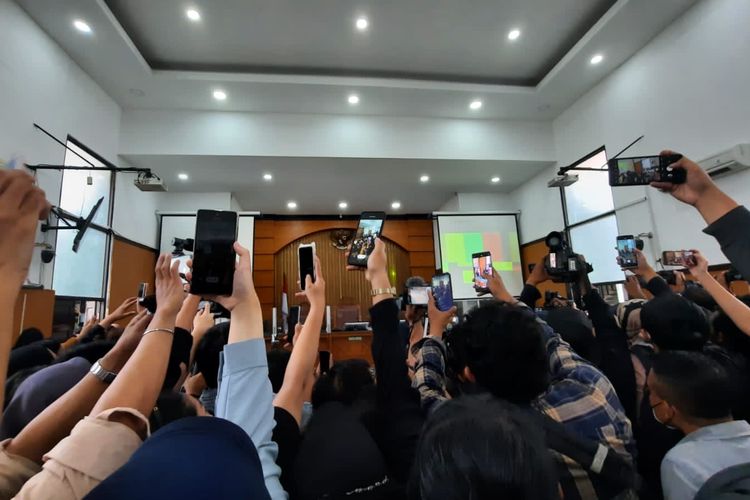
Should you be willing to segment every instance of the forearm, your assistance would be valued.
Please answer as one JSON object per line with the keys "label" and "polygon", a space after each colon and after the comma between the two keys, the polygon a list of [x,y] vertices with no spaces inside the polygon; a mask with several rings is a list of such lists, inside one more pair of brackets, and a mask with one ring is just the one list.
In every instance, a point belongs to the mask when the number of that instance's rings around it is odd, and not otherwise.
{"label": "forearm", "polygon": [[618,329],[614,316],[610,314],[608,305],[601,296],[596,289],[592,288],[583,298],[583,302],[595,329],[598,333],[600,330],[611,329]]}
{"label": "forearm", "polygon": [[253,292],[252,296],[244,302],[239,304],[232,309],[228,343],[234,343],[252,339],[263,339],[262,311],[257,294]]}
{"label": "forearm", "polygon": [[519,300],[531,308],[535,308],[536,302],[541,298],[541,294],[538,289],[536,283],[531,282],[527,282],[524,287],[521,293]]}
{"label": "forearm", "polygon": [[192,294],[187,296],[177,316],[175,326],[183,329],[192,332],[193,328],[193,321],[196,315],[200,301],[200,297]]}
{"label": "forearm", "polygon": [[707,224],[711,224],[739,206],[734,200],[723,192],[717,186],[713,186],[708,191],[698,198],[695,207],[699,212]]}
{"label": "forearm", "polygon": [[697,279],[716,301],[719,306],[744,334],[750,335],[750,308],[729,292],[706,271],[706,272],[696,274]]}
{"label": "forearm", "polygon": [[507,289],[504,284],[505,283],[500,282],[500,286],[495,290],[491,292],[493,297],[497,300],[502,302],[511,303],[511,304],[516,302],[516,299],[512,295]]}
{"label": "forearm", "polygon": [[[375,272],[371,278],[370,283],[373,290],[378,289],[389,289],[391,286],[390,280],[388,276],[387,272],[384,268],[383,270]],[[394,297],[388,293],[384,293],[373,296],[372,301],[373,306],[385,300],[391,299]]]}
{"label": "forearm", "polygon": [[[163,385],[174,335],[164,331],[155,331],[144,336],[135,351],[116,378],[103,394],[89,415],[94,416],[108,409],[119,407],[125,407],[134,409],[145,415],[150,415],[154,405]],[[176,312],[161,311],[157,311],[147,330],[160,329],[174,331],[176,318]],[[141,431],[140,427],[141,423],[132,418],[123,422],[137,432]]]}
{"label": "forearm", "polygon": [[[13,341],[13,322],[14,308],[18,295],[18,291],[7,290],[9,291],[0,291],[0,402],[5,400],[4,391],[10,353]],[[0,414],[0,421],[2,417]]]}

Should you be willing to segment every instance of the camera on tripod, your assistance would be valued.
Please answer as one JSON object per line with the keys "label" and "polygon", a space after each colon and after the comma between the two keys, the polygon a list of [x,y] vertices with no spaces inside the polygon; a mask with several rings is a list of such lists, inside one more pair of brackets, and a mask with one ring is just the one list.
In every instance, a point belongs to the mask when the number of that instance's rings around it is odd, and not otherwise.
{"label": "camera on tripod", "polygon": [[562,283],[576,283],[580,278],[582,273],[591,273],[593,268],[581,255],[574,253],[568,244],[564,236],[561,232],[553,231],[546,236],[545,243],[549,249],[549,253],[545,258],[545,270],[553,282]]}

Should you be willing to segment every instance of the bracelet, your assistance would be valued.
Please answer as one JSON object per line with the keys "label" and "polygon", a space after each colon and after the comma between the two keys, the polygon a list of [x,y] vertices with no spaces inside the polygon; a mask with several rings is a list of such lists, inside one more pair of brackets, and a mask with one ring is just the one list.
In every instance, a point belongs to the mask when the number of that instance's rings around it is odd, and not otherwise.
{"label": "bracelet", "polygon": [[148,330],[143,333],[143,337],[150,333],[159,331],[169,333],[173,335],[174,335],[174,330],[173,330],[166,328],[155,328]]}
{"label": "bracelet", "polygon": [[391,287],[387,288],[382,288],[372,289],[371,292],[371,296],[376,297],[374,296],[389,294],[395,297],[397,294],[396,288],[394,287]]}

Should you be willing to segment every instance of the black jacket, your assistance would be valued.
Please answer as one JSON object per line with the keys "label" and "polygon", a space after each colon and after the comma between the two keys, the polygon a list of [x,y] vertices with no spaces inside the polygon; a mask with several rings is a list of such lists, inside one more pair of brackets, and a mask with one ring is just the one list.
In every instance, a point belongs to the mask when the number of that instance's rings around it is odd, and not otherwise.
{"label": "black jacket", "polygon": [[734,266],[742,275],[746,279],[750,278],[750,211],[742,205],[729,212],[704,229],[704,232],[714,237],[720,243],[722,251]]}

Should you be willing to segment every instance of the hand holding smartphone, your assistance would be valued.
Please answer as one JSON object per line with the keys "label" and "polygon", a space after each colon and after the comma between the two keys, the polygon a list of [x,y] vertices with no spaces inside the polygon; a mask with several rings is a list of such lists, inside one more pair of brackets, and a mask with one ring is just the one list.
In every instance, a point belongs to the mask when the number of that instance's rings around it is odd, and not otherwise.
{"label": "hand holding smartphone", "polygon": [[681,184],[686,182],[687,175],[684,169],[673,169],[669,166],[680,160],[683,155],[673,154],[674,155],[619,158],[608,160],[609,182],[610,186],[629,186],[648,185],[652,182],[669,182],[675,184]]}
{"label": "hand holding smartphone", "polygon": [[481,252],[472,254],[472,258],[474,273],[474,280],[476,289],[481,292],[488,292],[488,282],[483,276],[484,272],[491,273],[492,271],[492,262],[491,253],[488,251]]}
{"label": "hand holding smartphone", "polygon": [[638,266],[637,256],[635,251],[636,249],[636,242],[633,235],[621,235],[617,237],[617,248],[620,266],[624,269],[635,268]]}
{"label": "hand holding smartphone", "polygon": [[306,284],[306,278],[309,274],[313,283],[316,281],[315,266],[316,245],[314,242],[309,244],[301,244],[298,248],[298,262],[300,286],[301,290],[305,290]]}
{"label": "hand holding smartphone", "polygon": [[361,216],[356,234],[352,243],[348,259],[348,264],[353,266],[366,267],[368,258],[374,249],[375,245],[375,240],[380,237],[385,217],[385,212],[363,212]]}
{"label": "hand holding smartphone", "polygon": [[198,210],[197,215],[193,259],[191,293],[198,295],[228,295],[232,294],[236,257],[233,246],[237,238],[237,212],[206,210]]}
{"label": "hand holding smartphone", "polygon": [[679,250],[677,251],[664,251],[662,254],[662,265],[672,266],[693,267],[697,265],[693,251],[687,250]]}
{"label": "hand holding smartphone", "polygon": [[431,282],[431,289],[434,301],[437,307],[440,311],[448,311],[453,307],[454,303],[452,288],[451,277],[450,273],[444,273],[433,276]]}

